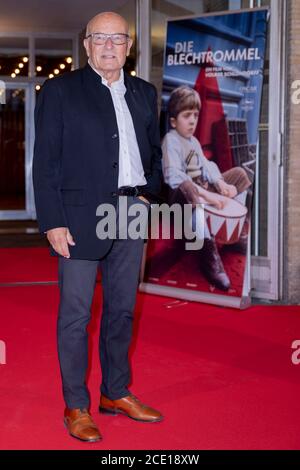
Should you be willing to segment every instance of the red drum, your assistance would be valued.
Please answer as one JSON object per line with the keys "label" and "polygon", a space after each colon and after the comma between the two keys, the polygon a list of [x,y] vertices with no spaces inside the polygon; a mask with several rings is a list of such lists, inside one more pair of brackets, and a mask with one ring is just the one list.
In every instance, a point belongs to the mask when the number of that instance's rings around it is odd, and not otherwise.
{"label": "red drum", "polygon": [[213,206],[205,204],[204,208],[204,212],[207,224],[211,234],[215,237],[216,241],[223,244],[231,244],[235,243],[239,240],[248,211],[246,207],[237,201],[223,196],[222,199],[226,200],[223,208],[219,210]]}

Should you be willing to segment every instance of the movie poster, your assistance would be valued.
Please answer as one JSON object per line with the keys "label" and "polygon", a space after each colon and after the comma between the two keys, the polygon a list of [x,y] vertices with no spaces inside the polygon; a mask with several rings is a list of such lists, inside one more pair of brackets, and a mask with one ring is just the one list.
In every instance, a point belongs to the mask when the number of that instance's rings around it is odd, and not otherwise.
{"label": "movie poster", "polygon": [[[267,32],[268,8],[255,9],[175,19],[167,22],[163,77],[161,116],[161,128],[164,181],[161,199],[170,207],[173,203],[180,206],[183,214],[186,204],[191,210],[184,216],[196,238],[203,239],[200,249],[188,249],[184,235],[181,240],[172,235],[168,237],[162,237],[163,227],[159,227],[159,236],[148,240],[143,266],[141,290],[185,299],[196,300],[241,308],[249,304],[250,226],[253,190],[255,178],[258,133]],[[160,220],[161,225],[167,222]]]}

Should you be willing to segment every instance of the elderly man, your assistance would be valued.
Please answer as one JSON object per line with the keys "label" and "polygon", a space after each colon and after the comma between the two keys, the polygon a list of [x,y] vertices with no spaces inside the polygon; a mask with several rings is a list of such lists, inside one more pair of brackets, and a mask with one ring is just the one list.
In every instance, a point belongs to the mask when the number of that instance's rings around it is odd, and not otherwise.
{"label": "elderly man", "polygon": [[36,136],[33,167],[33,173],[36,207],[40,230],[46,233],[51,246],[51,252],[59,256],[59,276],[60,298],[58,322],[58,349],[65,404],[64,421],[70,435],[84,441],[93,442],[103,438],[89,411],[90,404],[86,381],[88,358],[88,340],[87,331],[98,266],[102,272],[103,304],[99,350],[102,373],[101,394],[99,411],[114,415],[120,413],[138,421],[149,422],[160,422],[163,416],[157,411],[143,404],[129,391],[130,373],[128,354],[131,338],[134,308],[144,241],[142,237],[136,238],[119,236],[104,238],[98,236],[96,228],[100,218],[97,209],[100,204],[110,204],[115,208],[118,220],[122,200],[126,199],[127,205],[139,204],[147,214],[149,203],[159,193],[161,181],[161,154],[157,110],[157,97],[155,87],[143,80],[126,74],[123,67],[132,45],[126,20],[114,12],[105,12],[94,17],[88,24],[84,43],[89,63],[83,68],[45,82],[36,105]]}

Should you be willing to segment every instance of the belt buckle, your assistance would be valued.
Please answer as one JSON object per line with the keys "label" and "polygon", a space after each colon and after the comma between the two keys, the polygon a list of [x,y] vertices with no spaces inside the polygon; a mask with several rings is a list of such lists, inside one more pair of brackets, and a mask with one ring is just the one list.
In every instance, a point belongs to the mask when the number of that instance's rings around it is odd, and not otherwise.
{"label": "belt buckle", "polygon": [[124,187],[124,194],[129,196],[133,196],[133,197],[138,195],[138,188],[136,187],[126,186],[128,187]]}
{"label": "belt buckle", "polygon": [[120,195],[133,196],[137,196],[139,193],[139,189],[136,187],[124,186],[118,189],[120,190],[119,193]]}

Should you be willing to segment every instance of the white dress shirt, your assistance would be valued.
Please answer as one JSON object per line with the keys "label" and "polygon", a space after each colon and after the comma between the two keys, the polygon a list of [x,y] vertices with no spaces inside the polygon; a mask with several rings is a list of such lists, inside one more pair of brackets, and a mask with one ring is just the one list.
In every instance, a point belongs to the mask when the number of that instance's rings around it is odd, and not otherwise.
{"label": "white dress shirt", "polygon": [[106,79],[90,64],[90,65],[96,73],[101,76],[103,85],[107,86],[110,91],[116,115],[119,137],[119,164],[118,187],[127,186],[138,186],[145,185],[147,182],[144,176],[144,172],[132,118],[125,98],[126,88],[124,82],[124,73],[122,68],[120,71],[120,78],[109,85]]}

